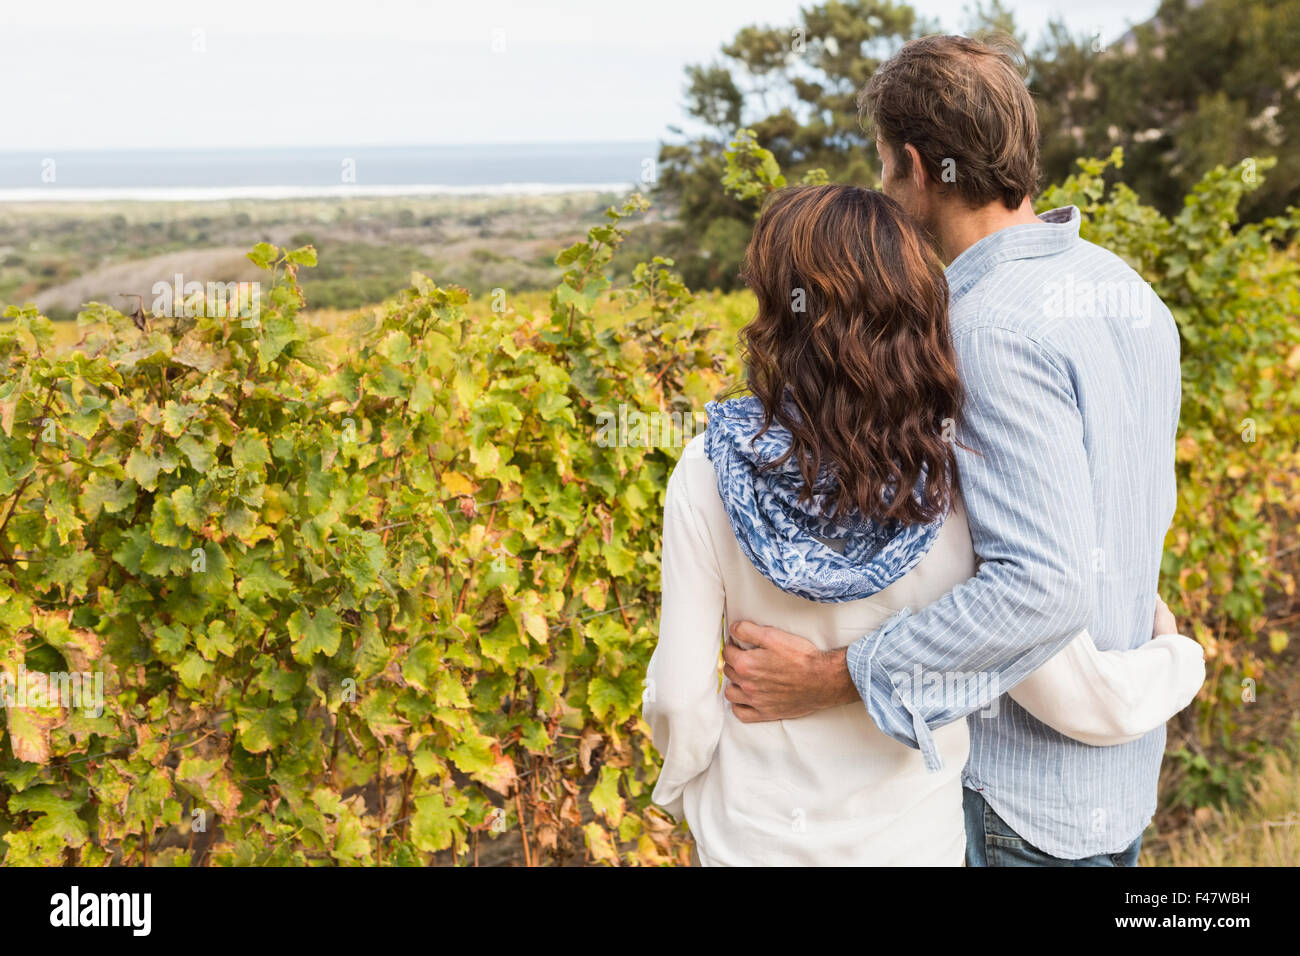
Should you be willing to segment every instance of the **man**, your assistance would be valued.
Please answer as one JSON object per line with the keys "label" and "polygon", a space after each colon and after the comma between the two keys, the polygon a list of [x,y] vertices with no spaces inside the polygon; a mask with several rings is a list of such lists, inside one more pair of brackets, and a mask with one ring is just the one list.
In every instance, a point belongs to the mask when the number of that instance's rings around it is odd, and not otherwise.
{"label": "man", "polygon": [[783,719],[861,698],[880,730],[936,759],[930,729],[970,714],[971,754],[963,776],[968,865],[1136,865],[1141,836],[1154,811],[1164,728],[1122,746],[1093,748],[1057,734],[1004,696],[980,715],[990,699],[898,692],[919,669],[927,676],[991,674],[988,697],[998,697],[1065,646],[1085,626],[1101,650],[1134,648],[1150,638],[1163,540],[1175,507],[1174,446],[1180,403],[1179,340],[1170,312],[1123,260],[1079,238],[1080,213],[1073,206],[1036,216],[1030,203],[1039,179],[1036,109],[1011,56],[993,47],[961,37],[931,36],[909,42],[870,79],[859,102],[874,125],[884,189],[927,229],[948,265],[952,332],[967,398],[957,428],[960,485],[980,566],[977,575],[928,607],[899,614],[846,649],[823,653],[801,638],[748,621],[735,625],[724,653],[728,700],[743,721]]}

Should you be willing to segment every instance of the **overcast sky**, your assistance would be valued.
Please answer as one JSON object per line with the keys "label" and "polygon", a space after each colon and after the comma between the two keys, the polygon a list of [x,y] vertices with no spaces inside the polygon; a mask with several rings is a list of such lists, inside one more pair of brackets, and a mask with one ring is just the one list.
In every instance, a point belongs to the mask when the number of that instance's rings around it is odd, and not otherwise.
{"label": "overcast sky", "polygon": [[[316,0],[0,0],[0,91],[0,150],[152,147],[374,145],[622,140],[656,140],[682,118],[683,66],[709,60],[737,28],[752,23],[793,23],[797,0]],[[1062,16],[1073,30],[1112,39],[1154,12],[1157,0],[1009,0],[1022,30],[1034,41],[1051,17]],[[916,7],[955,31],[965,23],[968,0],[917,0]]]}

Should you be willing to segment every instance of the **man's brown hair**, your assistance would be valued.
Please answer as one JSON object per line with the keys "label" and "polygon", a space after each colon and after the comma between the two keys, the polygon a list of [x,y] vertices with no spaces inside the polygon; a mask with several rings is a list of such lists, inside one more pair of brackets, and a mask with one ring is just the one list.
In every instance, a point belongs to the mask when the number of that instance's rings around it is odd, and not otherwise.
{"label": "man's brown hair", "polygon": [[911,40],[877,69],[857,98],[861,120],[871,123],[886,147],[894,152],[901,174],[910,173],[910,160],[902,147],[912,144],[929,176],[940,184],[946,183],[973,208],[999,201],[1013,211],[1038,190],[1038,125],[1034,104],[1011,52],[1019,50],[1012,39],[992,37],[986,43],[958,36],[933,35]]}

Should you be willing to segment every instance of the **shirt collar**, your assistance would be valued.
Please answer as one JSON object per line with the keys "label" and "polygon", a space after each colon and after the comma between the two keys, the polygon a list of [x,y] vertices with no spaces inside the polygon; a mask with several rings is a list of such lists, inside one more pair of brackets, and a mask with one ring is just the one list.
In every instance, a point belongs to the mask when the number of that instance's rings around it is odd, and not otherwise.
{"label": "shirt collar", "polygon": [[962,252],[945,270],[952,300],[958,299],[971,289],[992,268],[1005,261],[1053,255],[1064,251],[1078,241],[1081,222],[1080,210],[1072,205],[1049,210],[1038,216],[1039,222],[1008,227],[985,236]]}

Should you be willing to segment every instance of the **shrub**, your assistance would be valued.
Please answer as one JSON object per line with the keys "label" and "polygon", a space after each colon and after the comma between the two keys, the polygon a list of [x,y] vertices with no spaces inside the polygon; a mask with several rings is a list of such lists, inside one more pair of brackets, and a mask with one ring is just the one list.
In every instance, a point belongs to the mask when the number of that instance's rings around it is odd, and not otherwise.
{"label": "shrub", "polygon": [[[464,290],[438,288],[423,279],[358,326],[337,360],[300,318],[299,268],[314,264],[314,252],[259,245],[249,256],[271,274],[256,328],[236,318],[151,318],[143,330],[113,309],[93,303],[79,319],[87,335],[73,350],[54,351],[50,323],[31,310],[10,309],[13,324],[0,337],[0,650],[6,671],[102,673],[105,708],[11,707],[0,756],[0,818],[7,863],[418,864],[447,849],[462,859],[480,835],[522,825],[530,861],[586,854],[597,860],[659,863],[686,858],[670,820],[646,807],[655,759],[639,719],[644,668],[654,639],[659,517],[667,474],[680,449],[597,444],[595,415],[623,404],[647,410],[699,407],[720,388],[718,345],[664,259],[638,266],[629,285],[614,290],[602,273],[638,198],[557,258],[566,276],[539,315],[500,306],[468,317]],[[617,302],[621,322],[597,331],[597,302]]]}

